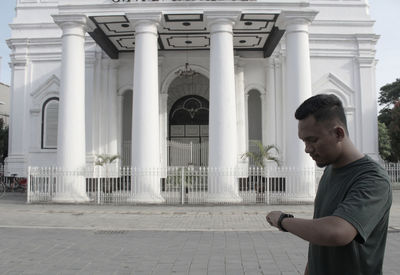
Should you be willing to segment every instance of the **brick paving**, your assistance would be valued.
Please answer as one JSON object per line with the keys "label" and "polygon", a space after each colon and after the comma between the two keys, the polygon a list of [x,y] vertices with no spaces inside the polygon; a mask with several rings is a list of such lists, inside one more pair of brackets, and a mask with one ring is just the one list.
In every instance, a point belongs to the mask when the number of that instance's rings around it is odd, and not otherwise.
{"label": "brick paving", "polygon": [[[265,214],[271,210],[278,209],[293,213],[298,217],[308,218],[312,216],[312,205],[252,206],[101,206],[44,204],[46,205],[27,205],[20,195],[11,194],[0,200],[0,274],[168,274],[265,274],[283,274],[287,275],[303,273],[307,252],[307,243],[291,234],[280,232],[268,225],[265,220]],[[396,190],[392,207],[386,254],[384,265],[384,274],[394,275],[400,273],[400,266],[397,262],[400,258],[400,190]]]}

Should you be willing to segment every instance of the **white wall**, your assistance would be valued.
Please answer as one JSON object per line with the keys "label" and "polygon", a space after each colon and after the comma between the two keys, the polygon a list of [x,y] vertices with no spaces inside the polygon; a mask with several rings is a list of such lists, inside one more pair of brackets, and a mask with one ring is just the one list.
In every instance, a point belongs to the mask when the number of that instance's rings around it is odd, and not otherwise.
{"label": "white wall", "polygon": [[[310,8],[320,10],[310,29],[310,47],[313,93],[335,93],[344,101],[348,117],[351,136],[360,150],[373,155],[377,153],[377,143],[375,79],[375,46],[377,38],[372,31],[373,23],[367,13],[367,6],[364,0],[356,1],[333,0],[329,1],[310,1]],[[61,47],[60,40],[61,30],[54,24],[50,15],[58,13],[57,0],[18,0],[17,15],[12,24],[12,36],[9,44],[12,50],[11,58],[13,75],[12,81],[11,112],[9,166],[12,172],[21,172],[28,165],[49,165],[54,163],[55,151],[40,149],[41,129],[41,105],[47,97],[56,94],[57,80],[60,74]],[[107,152],[108,137],[106,125],[110,124],[106,111],[109,79],[109,60],[88,36],[86,47],[86,138],[88,161],[92,161],[95,154]],[[284,38],[271,57],[274,61],[275,101],[277,123],[275,131],[278,146],[284,156],[284,121],[294,110],[285,110],[284,86],[285,60],[285,42]],[[236,51],[234,55],[239,57],[244,74],[245,93],[255,88],[264,95],[266,88],[266,61],[260,52],[244,52]],[[166,93],[173,78],[173,73],[187,61],[186,52],[159,52],[159,81],[160,93]],[[133,74],[133,53],[119,54],[117,89],[119,93],[132,88]],[[193,51],[188,54],[189,61],[208,78],[209,64],[209,51]],[[63,5],[72,1],[62,0]],[[118,134],[121,141],[121,125]],[[264,100],[262,108],[267,108]],[[274,6],[279,7],[278,0]]]}

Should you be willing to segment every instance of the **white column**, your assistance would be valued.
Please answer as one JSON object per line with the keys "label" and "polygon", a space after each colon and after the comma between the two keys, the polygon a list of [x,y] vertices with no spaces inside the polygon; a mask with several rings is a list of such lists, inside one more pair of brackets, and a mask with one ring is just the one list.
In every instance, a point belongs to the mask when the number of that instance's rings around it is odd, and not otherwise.
{"label": "white column", "polygon": [[[378,137],[378,129],[377,112],[378,112],[376,103],[377,101],[375,71],[376,66],[375,51],[375,46],[379,37],[373,34],[367,35],[360,34],[356,36],[358,44],[358,56],[354,63],[357,65],[356,72],[358,73],[355,81],[359,83],[360,112],[359,110],[360,118],[360,128],[361,136],[360,134],[361,144],[357,144],[360,150],[376,160],[379,160]],[[347,125],[351,125],[349,121]]]}
{"label": "white column", "polygon": [[276,145],[281,149],[280,154],[282,155],[285,146],[285,142],[283,136],[284,127],[283,120],[284,122],[283,113],[283,105],[284,107],[283,98],[283,81],[282,74],[283,76],[282,69],[283,71],[282,60],[281,62],[282,57],[275,57],[274,60],[275,77],[274,75],[275,91],[276,91],[275,96],[276,106],[275,110],[276,124]]}
{"label": "white column", "polygon": [[235,89],[234,56],[233,49],[233,26],[240,14],[235,12],[206,12],[205,16],[210,34],[210,102],[209,125],[209,167],[218,169],[215,175],[209,175],[209,196],[208,198],[210,202],[238,202],[242,200],[238,195],[238,187],[235,179],[233,176],[233,170],[237,165],[237,135]]}
{"label": "white column", "polygon": [[312,160],[304,151],[304,144],[298,137],[298,122],[294,116],[295,111],[303,101],[312,96],[311,81],[311,71],[310,62],[309,43],[308,26],[315,16],[317,12],[283,11],[278,18],[277,25],[281,28],[286,29],[286,80],[285,103],[286,109],[285,130],[286,150],[285,163],[287,166],[301,168],[314,166]]}
{"label": "white column", "polygon": [[115,61],[111,61],[109,67],[109,76],[110,80],[108,84],[108,90],[109,116],[108,137],[108,152],[110,155],[114,155],[118,154],[118,115],[117,104],[118,106],[117,97],[117,89],[118,67],[118,63]]}
{"label": "white column", "polygon": [[[118,131],[117,135],[118,145],[118,151],[120,155],[120,164],[126,166],[126,163],[123,163],[124,157],[123,157],[125,153],[124,151],[123,142],[123,95],[119,94],[117,95],[118,113],[117,111],[118,117]],[[132,152],[129,152],[129,157],[131,153]]]}
{"label": "white column", "polygon": [[244,74],[244,70],[240,63],[239,56],[236,61],[237,61],[236,70],[236,79],[235,77],[236,85],[236,108],[237,130],[237,147],[239,162],[239,168],[246,169],[248,163],[247,158],[242,160],[242,155],[247,152],[246,139],[246,132],[247,132],[245,120],[245,112],[246,108],[245,107]]}
{"label": "white column", "polygon": [[[54,21],[62,28],[62,56],[59,107],[58,136],[57,164],[62,170],[69,171],[78,171],[85,168],[86,164],[85,129],[85,33],[85,28],[87,21],[87,17],[82,15],[54,15]],[[57,181],[57,193],[53,200],[61,202],[83,202],[89,200],[86,194],[85,176],[66,176]]]}
{"label": "white column", "polygon": [[10,97],[10,114],[8,140],[9,140],[8,151],[8,156],[6,159],[5,175],[17,174],[22,176],[26,176],[25,168],[26,166],[26,157],[24,153],[24,148],[26,148],[26,143],[25,141],[28,134],[24,122],[27,117],[25,113],[26,107],[25,96],[28,83],[27,79],[28,71],[28,64],[27,60],[20,60],[12,58],[11,67],[12,71]]}
{"label": "white column", "polygon": [[266,66],[266,95],[262,97],[263,101],[262,100],[263,106],[263,119],[266,121],[262,123],[262,127],[263,143],[265,145],[276,145],[276,108],[275,110],[276,103],[275,92],[276,94],[275,87],[275,75],[273,58],[268,58]]}
{"label": "white column", "polygon": [[[135,52],[134,56],[133,97],[132,138],[132,156],[131,161],[133,169],[138,169],[132,183],[133,196],[130,201],[145,203],[160,203],[164,201],[160,194],[160,174],[158,171],[160,167],[159,129],[159,92],[158,69],[158,48],[157,37],[158,39],[157,26],[161,19],[161,13],[132,13],[127,15],[128,19],[133,23],[135,30]],[[152,172],[145,175],[141,172],[150,168]]]}
{"label": "white column", "polygon": [[315,194],[315,177],[313,173],[315,166],[313,160],[304,152],[304,144],[298,137],[298,122],[294,116],[295,111],[303,101],[312,96],[311,79],[310,53],[309,44],[308,26],[317,13],[313,11],[283,11],[279,17],[277,23],[278,27],[286,29],[286,69],[284,98],[285,114],[285,165],[302,171],[294,179],[289,178],[286,182],[286,192],[294,194],[292,199],[306,201],[313,201]]}
{"label": "white column", "polygon": [[166,168],[168,167],[168,146],[167,142],[168,134],[168,113],[167,106],[168,98],[168,94],[161,94],[160,97],[161,97],[160,102],[160,129],[161,131],[160,136],[161,158],[161,167]]}

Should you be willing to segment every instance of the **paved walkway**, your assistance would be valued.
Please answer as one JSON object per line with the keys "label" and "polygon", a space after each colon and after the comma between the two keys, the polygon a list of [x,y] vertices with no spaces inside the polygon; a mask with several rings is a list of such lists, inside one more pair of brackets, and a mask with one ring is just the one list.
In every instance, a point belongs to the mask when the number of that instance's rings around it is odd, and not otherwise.
{"label": "paved walkway", "polygon": [[[307,250],[306,242],[290,234],[280,232],[270,226],[265,220],[265,214],[274,209],[293,213],[298,217],[311,218],[313,205],[253,206],[110,206],[43,204],[27,205],[21,195],[12,194],[0,200],[0,274],[238,274],[302,274],[306,260]],[[400,266],[397,262],[400,258],[400,191],[396,190],[394,195],[384,268],[384,274],[400,274]]]}

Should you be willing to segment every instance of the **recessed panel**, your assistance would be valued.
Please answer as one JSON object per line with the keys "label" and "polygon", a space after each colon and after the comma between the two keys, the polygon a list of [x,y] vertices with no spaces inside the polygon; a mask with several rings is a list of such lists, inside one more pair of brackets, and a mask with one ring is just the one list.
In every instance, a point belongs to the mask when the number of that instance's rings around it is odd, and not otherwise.
{"label": "recessed panel", "polygon": [[163,27],[163,32],[182,32],[182,31],[194,33],[192,32],[206,32],[207,30],[204,22],[200,21],[174,21],[172,22],[165,22],[165,24]]}
{"label": "recessed panel", "polygon": [[108,23],[123,22],[127,22],[127,20],[125,16],[98,16],[94,17],[96,22],[100,24],[103,23]]}
{"label": "recessed panel", "polygon": [[132,34],[133,36],[134,30],[134,29],[131,24],[127,23],[109,23],[107,24],[99,24],[99,26],[103,31],[106,35],[113,35],[128,34]]}
{"label": "recessed panel", "polygon": [[233,39],[234,47],[237,48],[263,48],[264,45],[266,40],[265,36],[254,35],[248,36],[250,35],[241,35],[237,36],[235,35]]}
{"label": "recessed panel", "polygon": [[205,48],[209,47],[209,39],[208,35],[193,35],[189,36],[167,35],[160,35],[160,38],[163,44],[164,49],[192,49]]}
{"label": "recessed panel", "polygon": [[121,37],[110,37],[111,42],[115,45],[117,49],[121,51],[125,51],[130,50],[130,51],[134,50],[135,44],[135,40],[133,36],[129,36],[123,37],[123,36]]}
{"label": "recessed panel", "polygon": [[271,21],[275,20],[275,14],[255,14],[250,13],[246,14],[242,14],[241,19],[242,20],[260,21],[263,21],[268,20],[266,21]]}

